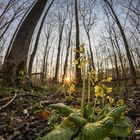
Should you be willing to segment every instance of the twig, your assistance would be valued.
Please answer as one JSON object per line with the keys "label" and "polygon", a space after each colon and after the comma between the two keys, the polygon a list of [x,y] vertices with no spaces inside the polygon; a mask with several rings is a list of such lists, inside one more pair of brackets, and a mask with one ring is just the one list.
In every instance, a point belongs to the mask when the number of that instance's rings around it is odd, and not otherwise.
{"label": "twig", "polygon": [[0,136],[0,140],[6,140],[4,138]]}
{"label": "twig", "polygon": [[15,93],[15,94],[11,100],[7,103],[4,105],[0,107],[0,111],[1,110],[5,108],[11,104],[15,99],[17,97],[17,93]]}

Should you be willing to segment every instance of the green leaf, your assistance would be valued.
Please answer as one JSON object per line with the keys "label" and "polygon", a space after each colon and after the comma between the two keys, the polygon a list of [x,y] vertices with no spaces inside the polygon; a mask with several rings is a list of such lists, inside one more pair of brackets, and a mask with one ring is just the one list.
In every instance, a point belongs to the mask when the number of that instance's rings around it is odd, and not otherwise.
{"label": "green leaf", "polygon": [[67,117],[65,119],[64,117],[60,125],[60,126],[64,128],[67,127],[74,127],[75,125],[76,124],[72,121]]}
{"label": "green leaf", "polygon": [[81,126],[85,125],[87,122],[88,121],[77,114],[75,113],[71,113],[68,118],[76,124],[76,125]]}
{"label": "green leaf", "polygon": [[130,119],[126,117],[124,119],[120,119],[116,120],[113,128],[112,133],[116,136],[123,137],[127,137],[130,133],[132,129],[132,125]]}
{"label": "green leaf", "polygon": [[125,106],[121,106],[116,108],[115,108],[108,113],[107,116],[108,117],[113,117],[115,119],[119,119],[121,116],[123,112],[124,114],[124,110],[125,111],[127,107]]}
{"label": "green leaf", "polygon": [[94,121],[99,121],[106,117],[106,115],[107,105],[99,112]]}
{"label": "green leaf", "polygon": [[66,128],[58,127],[58,128],[52,131],[42,138],[41,140],[71,140],[72,136],[78,132],[78,129],[76,127]]}
{"label": "green leaf", "polygon": [[85,109],[86,113],[86,120],[87,118],[89,122],[92,122],[94,120],[95,116],[93,108],[90,104],[87,104]]}
{"label": "green leaf", "polygon": [[57,110],[64,115],[68,116],[69,115],[72,113],[74,113],[74,112],[71,108],[67,106],[62,103],[58,103],[56,104],[52,104],[48,106],[50,107]]}
{"label": "green leaf", "polygon": [[72,140],[82,140],[81,133],[79,133],[78,137],[77,137]]}
{"label": "green leaf", "polygon": [[83,127],[82,132],[82,140],[100,140],[108,136],[110,133],[113,127],[113,119],[109,117],[104,118],[102,121],[100,121],[93,123],[88,123]]}

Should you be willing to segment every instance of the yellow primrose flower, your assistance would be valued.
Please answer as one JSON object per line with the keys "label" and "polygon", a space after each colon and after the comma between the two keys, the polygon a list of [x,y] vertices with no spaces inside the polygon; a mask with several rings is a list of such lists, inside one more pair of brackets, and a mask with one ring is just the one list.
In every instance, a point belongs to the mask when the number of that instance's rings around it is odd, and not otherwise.
{"label": "yellow primrose flower", "polygon": [[77,65],[79,62],[79,60],[77,59],[73,61],[75,62],[74,63]]}
{"label": "yellow primrose flower", "polygon": [[88,64],[89,61],[86,59],[84,59],[83,62],[83,64]]}
{"label": "yellow primrose flower", "polygon": [[81,69],[82,67],[81,63],[80,65],[79,63],[78,68]]}
{"label": "yellow primrose flower", "polygon": [[73,52],[80,52],[75,48],[74,47]]}
{"label": "yellow primrose flower", "polygon": [[107,96],[107,99],[110,101],[108,102],[112,104],[114,101],[114,100],[111,96]]}
{"label": "yellow primrose flower", "polygon": [[111,88],[106,88],[107,93],[111,93],[112,92],[112,88],[110,87]]}
{"label": "yellow primrose flower", "polygon": [[83,46],[80,46],[80,53],[84,53],[85,50]]}
{"label": "yellow primrose flower", "polygon": [[100,97],[102,97],[102,98],[106,96],[106,94],[102,93],[101,92]]}
{"label": "yellow primrose flower", "polygon": [[96,98],[97,97],[100,97],[100,93],[95,93]]}
{"label": "yellow primrose flower", "polygon": [[116,104],[116,106],[120,106],[124,105],[124,101],[121,99],[119,99]]}
{"label": "yellow primrose flower", "polygon": [[95,93],[98,93],[100,91],[100,87],[96,85],[95,88]]}
{"label": "yellow primrose flower", "polygon": [[108,77],[106,80],[106,82],[111,82],[112,81],[112,77]]}

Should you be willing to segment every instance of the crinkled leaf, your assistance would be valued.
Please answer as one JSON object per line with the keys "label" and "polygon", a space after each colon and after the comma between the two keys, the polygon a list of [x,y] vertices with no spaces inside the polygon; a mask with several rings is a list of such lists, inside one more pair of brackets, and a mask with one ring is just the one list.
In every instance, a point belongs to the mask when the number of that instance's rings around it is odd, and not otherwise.
{"label": "crinkled leaf", "polygon": [[68,119],[72,121],[78,126],[82,126],[86,124],[87,122],[88,121],[77,114],[75,113],[71,113],[68,118],[70,118]]}
{"label": "crinkled leaf", "polygon": [[71,140],[72,136],[77,133],[78,129],[79,128],[74,127],[68,128],[64,128],[60,127],[52,131],[42,138],[42,140]]}
{"label": "crinkled leaf", "polygon": [[132,129],[132,125],[130,119],[126,117],[124,119],[120,119],[116,120],[112,131],[115,136],[123,137],[127,137],[130,133]]}
{"label": "crinkled leaf", "polygon": [[115,108],[108,113],[107,116],[108,117],[114,117],[112,118],[117,119],[118,117],[118,120],[123,112],[124,114],[125,109],[126,111],[126,106],[121,106],[116,108]]}
{"label": "crinkled leaf", "polygon": [[51,104],[50,107],[57,110],[64,115],[68,116],[69,114],[74,113],[74,110],[67,106],[62,103],[58,103],[56,104]]}
{"label": "crinkled leaf", "polygon": [[104,118],[103,120],[93,123],[88,123],[83,127],[82,132],[82,140],[100,140],[108,136],[110,133],[113,127],[113,119],[109,117]]}

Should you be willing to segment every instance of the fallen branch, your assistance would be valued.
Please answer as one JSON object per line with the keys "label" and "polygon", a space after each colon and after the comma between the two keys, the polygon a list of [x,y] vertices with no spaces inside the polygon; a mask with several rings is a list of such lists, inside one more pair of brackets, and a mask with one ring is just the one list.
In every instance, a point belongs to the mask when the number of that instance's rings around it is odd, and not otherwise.
{"label": "fallen branch", "polygon": [[6,140],[4,138],[0,136],[0,140]]}
{"label": "fallen branch", "polygon": [[[7,102],[6,104],[0,107],[0,111],[1,110],[5,108],[11,104],[16,98],[21,97],[25,97],[29,96],[37,98],[35,99],[39,101],[40,101],[39,98],[40,100],[40,96],[31,94],[26,93],[28,94],[17,94],[16,92],[14,96],[7,97],[5,98],[0,100],[0,104]],[[8,101],[9,100],[11,101]]]}
{"label": "fallen branch", "polygon": [[15,93],[15,94],[11,100],[7,103],[4,105],[0,107],[0,111],[1,110],[5,108],[11,104],[16,98],[17,97],[17,93]]}

